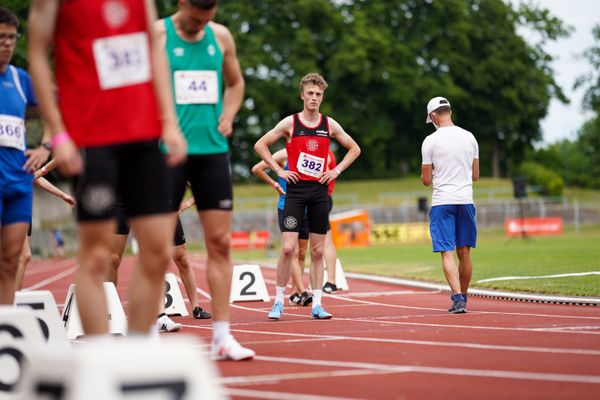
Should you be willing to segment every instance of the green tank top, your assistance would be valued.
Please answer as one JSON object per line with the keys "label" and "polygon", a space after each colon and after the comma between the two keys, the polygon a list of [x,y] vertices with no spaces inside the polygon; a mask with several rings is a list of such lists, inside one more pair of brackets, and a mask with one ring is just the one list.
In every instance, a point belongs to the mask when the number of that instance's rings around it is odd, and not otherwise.
{"label": "green tank top", "polygon": [[188,154],[214,154],[227,153],[229,148],[227,139],[218,132],[218,120],[222,110],[222,75],[223,55],[216,41],[212,28],[207,24],[205,28],[205,34],[201,41],[192,43],[181,39],[177,34],[171,17],[165,19],[166,37],[166,49],[168,60],[170,64],[173,93],[178,118],[181,129],[188,143]]}

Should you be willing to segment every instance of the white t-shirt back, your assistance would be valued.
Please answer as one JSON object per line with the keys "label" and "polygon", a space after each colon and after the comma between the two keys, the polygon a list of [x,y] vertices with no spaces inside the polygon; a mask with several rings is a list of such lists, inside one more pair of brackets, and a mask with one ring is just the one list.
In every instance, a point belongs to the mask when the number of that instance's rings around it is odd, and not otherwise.
{"label": "white t-shirt back", "polygon": [[478,159],[479,155],[478,143],[472,133],[457,126],[440,127],[436,132],[426,137],[422,145],[422,164],[433,164],[433,189],[431,205],[473,204],[472,175],[472,168],[473,160]]}

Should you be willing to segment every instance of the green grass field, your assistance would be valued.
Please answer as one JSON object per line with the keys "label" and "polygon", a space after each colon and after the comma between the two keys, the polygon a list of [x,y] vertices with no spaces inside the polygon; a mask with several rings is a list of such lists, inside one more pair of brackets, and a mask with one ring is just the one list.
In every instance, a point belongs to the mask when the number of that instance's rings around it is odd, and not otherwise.
{"label": "green grass field", "polygon": [[[510,280],[481,283],[475,283],[482,279],[510,276],[537,276],[594,271],[600,271],[600,226],[584,227],[578,234],[568,227],[563,235],[536,237],[526,240],[519,238],[507,239],[502,231],[497,229],[480,232],[477,249],[472,250],[474,266],[472,285],[474,287],[536,293],[600,297],[600,275],[522,280]],[[432,253],[430,244],[399,244],[362,248],[340,249],[337,254],[341,260],[345,271],[413,279],[435,282],[445,282],[441,267],[441,256]],[[238,251],[234,252],[234,260],[254,260],[275,263],[277,255],[268,256],[266,251]]]}
{"label": "green grass field", "polygon": [[[479,231],[478,248],[473,250],[474,270],[472,283],[473,287],[537,293],[600,297],[600,275],[538,279],[497,281],[477,284],[478,280],[510,276],[538,276],[595,271],[600,271],[600,225],[582,227],[578,234],[572,228],[566,225],[564,234],[560,236],[535,237],[527,241],[520,238],[507,239],[502,228]],[[346,271],[414,279],[436,282],[445,282],[441,267],[441,256],[432,253],[430,244],[398,244],[339,250],[339,256]],[[423,195],[429,196],[431,189],[423,187],[416,176],[397,179],[358,181],[338,181],[334,197],[341,198],[343,202],[353,199],[362,204],[400,204],[404,201],[416,201],[416,197]],[[475,201],[493,198],[512,198],[512,185],[509,179],[481,178],[474,186]],[[237,199],[267,198],[276,196],[271,188],[263,184],[235,185],[234,192]],[[600,191],[572,188],[566,188],[563,195],[569,201],[577,200],[582,204],[600,206]],[[234,258],[239,261],[254,260],[275,263],[277,254],[268,254],[264,251],[235,251]],[[253,207],[251,200],[244,206]]]}

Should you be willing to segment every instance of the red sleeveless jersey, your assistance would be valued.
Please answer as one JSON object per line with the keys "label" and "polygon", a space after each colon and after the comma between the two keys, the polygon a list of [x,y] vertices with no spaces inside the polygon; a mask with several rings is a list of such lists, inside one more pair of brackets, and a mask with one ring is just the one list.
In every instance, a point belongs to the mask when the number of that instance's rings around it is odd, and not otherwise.
{"label": "red sleeveless jersey", "polygon": [[286,148],[288,156],[288,167],[290,171],[298,172],[301,180],[318,181],[323,173],[328,169],[326,163],[330,142],[330,133],[328,120],[327,116],[320,114],[320,121],[315,127],[309,127],[303,124],[299,117],[299,114],[293,114],[293,121],[292,136],[290,141],[286,143]]}
{"label": "red sleeveless jersey", "polygon": [[55,65],[60,109],[67,129],[74,141],[81,147],[103,146],[158,138],[161,133],[156,97],[153,89],[151,62],[145,5],[143,0],[69,0],[61,2],[55,33]]}

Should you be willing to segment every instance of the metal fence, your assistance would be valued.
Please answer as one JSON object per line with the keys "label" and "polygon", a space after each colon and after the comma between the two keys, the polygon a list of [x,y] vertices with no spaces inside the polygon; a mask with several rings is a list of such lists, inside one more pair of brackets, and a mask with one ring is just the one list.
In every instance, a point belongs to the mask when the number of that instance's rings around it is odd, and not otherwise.
{"label": "metal fence", "polygon": [[[36,188],[34,197],[33,230],[31,244],[34,254],[48,256],[51,252],[53,240],[51,230],[56,227],[61,228],[65,242],[65,250],[72,252],[76,250],[76,240],[74,219],[70,208],[60,200]],[[376,224],[423,222],[428,220],[427,213],[419,211],[416,199],[425,195],[429,199],[429,192],[396,192],[382,193],[375,204],[361,204],[357,195],[334,195],[334,206],[333,213],[350,210],[363,209],[368,211],[372,222]],[[562,218],[565,225],[572,226],[577,230],[584,224],[600,223],[600,207],[596,204],[581,204],[577,201],[571,201],[561,198],[530,197],[522,200],[524,217],[536,217],[557,216]],[[273,238],[279,238],[279,230],[276,206],[277,200],[275,195],[271,197],[251,197],[235,199],[232,230],[248,231],[268,230]],[[503,226],[505,219],[520,217],[520,201],[508,198],[497,198],[497,193],[506,197],[506,190],[501,189],[476,198],[477,218],[478,226],[482,228]],[[180,216],[189,242],[203,241],[203,232],[196,213],[191,209]],[[62,190],[69,190],[65,185]]]}

